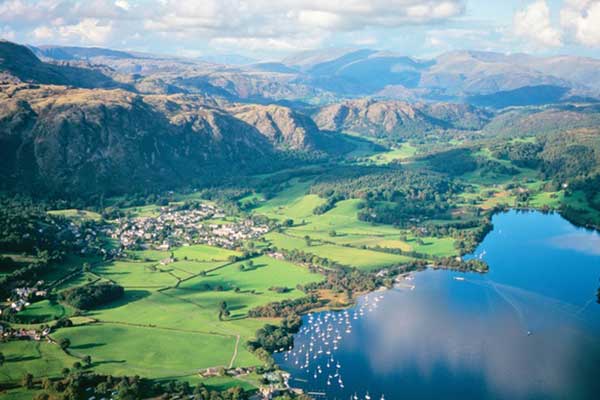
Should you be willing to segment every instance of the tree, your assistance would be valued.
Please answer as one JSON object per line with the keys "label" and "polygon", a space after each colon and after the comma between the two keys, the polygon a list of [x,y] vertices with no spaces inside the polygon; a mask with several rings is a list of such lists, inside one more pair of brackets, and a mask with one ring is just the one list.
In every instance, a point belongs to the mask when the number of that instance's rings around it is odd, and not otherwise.
{"label": "tree", "polygon": [[227,307],[227,303],[224,301],[223,300],[220,304],[219,309],[219,315],[218,313],[219,320],[222,320],[223,316],[227,317],[231,314],[230,313]]}
{"label": "tree", "polygon": [[59,340],[59,346],[60,346],[62,350],[66,350],[71,344],[71,343],[70,339],[67,338],[63,338]]}
{"label": "tree", "polygon": [[86,366],[90,366],[92,362],[91,356],[89,355],[85,355],[83,358],[84,363]]}
{"label": "tree", "polygon": [[82,364],[78,361],[74,362],[72,366],[73,366],[73,369],[78,370],[80,370],[82,368]]}
{"label": "tree", "polygon": [[311,245],[311,238],[307,235],[303,237],[305,238],[304,239],[307,246],[310,247]]}
{"label": "tree", "polygon": [[3,353],[0,352],[0,366],[2,366],[3,365],[5,361],[5,357]]}

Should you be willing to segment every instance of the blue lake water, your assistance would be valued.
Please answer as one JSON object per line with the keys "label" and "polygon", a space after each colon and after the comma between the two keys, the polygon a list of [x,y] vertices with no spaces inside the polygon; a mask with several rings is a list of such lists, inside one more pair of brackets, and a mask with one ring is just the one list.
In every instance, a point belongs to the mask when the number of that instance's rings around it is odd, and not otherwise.
{"label": "blue lake water", "polygon": [[491,271],[487,274],[461,273],[439,270],[429,270],[417,273],[399,287],[383,292],[377,292],[361,298],[355,307],[345,312],[324,312],[305,316],[302,331],[296,336],[294,350],[275,354],[276,362],[292,374],[291,385],[315,394],[315,398],[342,399],[356,398],[416,399],[596,399],[600,392],[600,305],[595,301],[600,275],[600,235],[574,226],[557,214],[511,211],[493,216],[494,229],[470,257],[481,257],[488,262]]}

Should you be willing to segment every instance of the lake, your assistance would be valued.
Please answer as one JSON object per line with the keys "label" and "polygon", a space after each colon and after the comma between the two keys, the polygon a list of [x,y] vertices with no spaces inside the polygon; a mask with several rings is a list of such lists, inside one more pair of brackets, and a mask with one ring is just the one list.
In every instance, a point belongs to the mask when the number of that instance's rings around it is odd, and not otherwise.
{"label": "lake", "polygon": [[597,399],[600,392],[600,305],[595,301],[600,275],[600,235],[574,226],[557,214],[512,211],[495,215],[493,219],[494,228],[470,257],[481,257],[490,265],[488,274],[462,273],[440,270],[428,270],[416,273],[392,290],[373,293],[359,299],[355,307],[346,311],[317,313],[304,317],[304,324],[291,351],[274,355],[277,363],[292,374],[290,385],[312,393],[315,398],[342,399],[356,398],[387,399],[429,399],[452,398],[473,399]]}

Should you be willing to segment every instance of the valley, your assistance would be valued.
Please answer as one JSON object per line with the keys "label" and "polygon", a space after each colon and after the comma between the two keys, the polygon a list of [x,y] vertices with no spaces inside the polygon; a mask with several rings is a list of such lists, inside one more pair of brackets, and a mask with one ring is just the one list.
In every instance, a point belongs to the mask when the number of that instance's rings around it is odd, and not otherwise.
{"label": "valley", "polygon": [[[0,44],[0,330],[0,395],[5,399],[155,398],[242,399],[260,395],[304,399],[307,395],[291,391],[297,367],[284,364],[281,353],[292,348],[310,313],[330,313],[362,305],[369,292],[415,287],[406,278],[426,281],[435,272],[482,281],[498,273],[479,248],[495,232],[494,221],[508,213],[535,211],[536,217],[561,218],[589,233],[600,229],[600,113],[596,84],[584,85],[586,74],[546,75],[553,58],[523,58],[480,52],[453,52],[431,60],[416,60],[366,50],[333,55],[299,55],[279,63],[236,66],[99,49],[26,47],[3,40]],[[579,295],[595,307],[596,291],[581,282]],[[529,279],[544,278],[538,270]],[[468,71],[475,63],[479,74]]]}

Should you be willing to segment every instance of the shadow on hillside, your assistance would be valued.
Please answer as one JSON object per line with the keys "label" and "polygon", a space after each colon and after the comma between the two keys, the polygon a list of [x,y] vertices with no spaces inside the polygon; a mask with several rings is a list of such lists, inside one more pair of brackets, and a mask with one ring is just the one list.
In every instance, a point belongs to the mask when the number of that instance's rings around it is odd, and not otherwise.
{"label": "shadow on hillside", "polygon": [[99,347],[104,346],[107,344],[105,343],[87,343],[85,344],[78,345],[74,346],[71,346],[70,349],[77,350],[82,350]]}
{"label": "shadow on hillside", "polygon": [[134,302],[138,301],[150,296],[151,292],[147,290],[132,290],[126,289],[123,297],[106,305],[97,308],[92,311],[98,312],[97,311],[107,310],[115,308]]}

